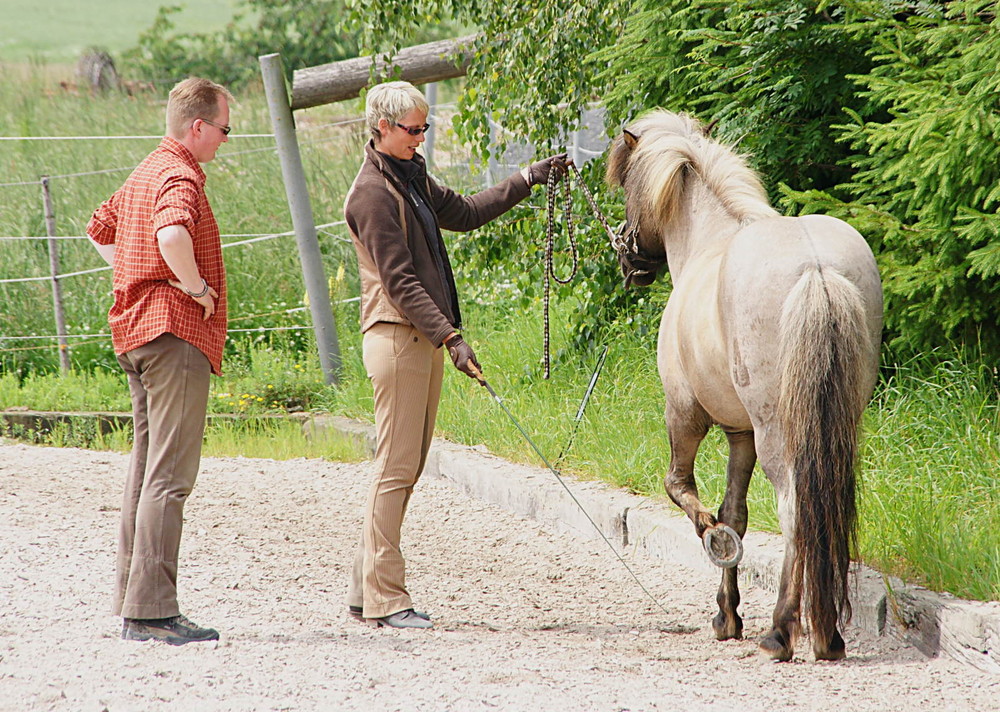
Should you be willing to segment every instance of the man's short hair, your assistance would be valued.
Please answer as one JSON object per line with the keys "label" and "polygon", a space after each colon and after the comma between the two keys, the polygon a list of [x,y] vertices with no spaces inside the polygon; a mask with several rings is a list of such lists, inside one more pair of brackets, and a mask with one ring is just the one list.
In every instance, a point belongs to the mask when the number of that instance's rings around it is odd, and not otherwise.
{"label": "man's short hair", "polygon": [[166,126],[167,134],[175,138],[182,138],[191,124],[195,119],[215,120],[219,112],[219,98],[224,97],[228,102],[233,100],[231,93],[224,87],[208,80],[196,77],[189,77],[176,84],[169,94],[166,112]]}
{"label": "man's short hair", "polygon": [[382,138],[378,128],[379,119],[384,119],[391,124],[397,123],[401,118],[414,109],[418,109],[423,113],[429,113],[429,106],[423,94],[418,89],[408,82],[402,81],[395,81],[379,84],[369,89],[366,98],[366,120],[374,141],[378,141]]}

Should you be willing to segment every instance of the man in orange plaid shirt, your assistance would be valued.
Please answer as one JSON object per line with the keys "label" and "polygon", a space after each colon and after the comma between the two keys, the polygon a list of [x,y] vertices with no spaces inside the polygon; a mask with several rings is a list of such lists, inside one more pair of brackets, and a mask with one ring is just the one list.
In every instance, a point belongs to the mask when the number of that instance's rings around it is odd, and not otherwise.
{"label": "man in orange plaid shirt", "polygon": [[194,485],[199,467],[211,372],[219,375],[227,327],[226,279],[219,230],[204,190],[206,177],[200,165],[212,160],[229,133],[229,91],[205,79],[188,78],[170,91],[166,112],[167,135],[112,196],[95,211],[86,231],[102,256],[113,268],[113,305],[108,313],[113,343],[120,364],[127,374],[133,408],[135,435],[120,519],[114,613],[123,617],[123,640],[160,640],[174,645],[218,639],[218,631],[197,626],[180,613],[177,598],[177,568],[184,504]]}

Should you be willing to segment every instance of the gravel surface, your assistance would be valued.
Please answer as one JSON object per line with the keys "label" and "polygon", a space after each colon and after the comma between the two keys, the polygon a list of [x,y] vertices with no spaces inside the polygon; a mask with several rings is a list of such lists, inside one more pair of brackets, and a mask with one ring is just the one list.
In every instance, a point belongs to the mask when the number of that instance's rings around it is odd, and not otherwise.
{"label": "gravel surface", "polygon": [[206,459],[187,512],[179,581],[182,610],[195,621],[221,630],[221,642],[177,647],[119,640],[120,620],[109,614],[119,501],[127,455],[0,443],[0,710],[67,710],[88,712],[138,710],[656,710],[768,712],[775,710],[1000,710],[1000,679],[946,659],[927,659],[912,649],[853,628],[846,631],[849,659],[835,663],[814,663],[806,640],[794,662],[776,665],[758,654],[755,641],[767,631],[773,595],[755,588],[744,591],[745,641],[716,642],[710,632],[717,577],[667,565],[637,553],[627,554],[631,566],[668,613],[648,599],[601,541],[556,534],[496,507],[466,497],[442,479],[423,479],[411,503],[404,534],[411,594],[436,622],[432,631],[372,629],[346,617],[346,576],[359,533],[361,503],[369,481],[370,466],[307,460]]}

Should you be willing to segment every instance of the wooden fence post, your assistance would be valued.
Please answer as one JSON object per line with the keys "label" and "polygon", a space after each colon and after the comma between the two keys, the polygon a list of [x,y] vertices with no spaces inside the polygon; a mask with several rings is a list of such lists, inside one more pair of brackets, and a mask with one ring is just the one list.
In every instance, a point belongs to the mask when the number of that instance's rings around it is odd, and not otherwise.
{"label": "wooden fence post", "polygon": [[445,40],[405,48],[393,57],[391,65],[380,59],[375,64],[375,79],[372,75],[372,57],[360,57],[297,70],[293,74],[291,108],[297,110],[357,97],[363,88],[391,77],[394,66],[400,68],[399,78],[415,85],[424,84],[465,75],[472,57],[471,46],[477,35],[471,35],[459,39]]}
{"label": "wooden fence post", "polygon": [[60,284],[59,279],[60,265],[56,235],[55,217],[48,176],[42,176],[41,180],[49,256],[55,319],[61,370],[64,374],[70,371],[70,363],[65,316]]}

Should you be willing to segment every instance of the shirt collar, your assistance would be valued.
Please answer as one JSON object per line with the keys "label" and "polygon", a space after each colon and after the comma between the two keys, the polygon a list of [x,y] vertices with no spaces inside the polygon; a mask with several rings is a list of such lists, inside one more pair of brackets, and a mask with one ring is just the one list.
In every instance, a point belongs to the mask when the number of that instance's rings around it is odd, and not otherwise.
{"label": "shirt collar", "polygon": [[421,173],[421,166],[412,160],[404,160],[396,158],[385,153],[382,158],[385,162],[401,181],[408,184],[416,180]]}
{"label": "shirt collar", "polygon": [[405,184],[404,176],[399,174],[393,164],[408,164],[409,167],[415,167],[417,175],[422,174],[425,169],[425,164],[424,159],[420,154],[416,154],[412,159],[405,161],[394,158],[377,150],[373,140],[370,140],[366,146],[366,152],[368,156],[379,169],[382,172],[388,174],[398,182]]}
{"label": "shirt collar", "polygon": [[207,177],[204,171],[189,149],[179,141],[170,136],[164,136],[161,141],[159,148],[173,153],[179,157],[190,167],[195,171],[203,185]]}

